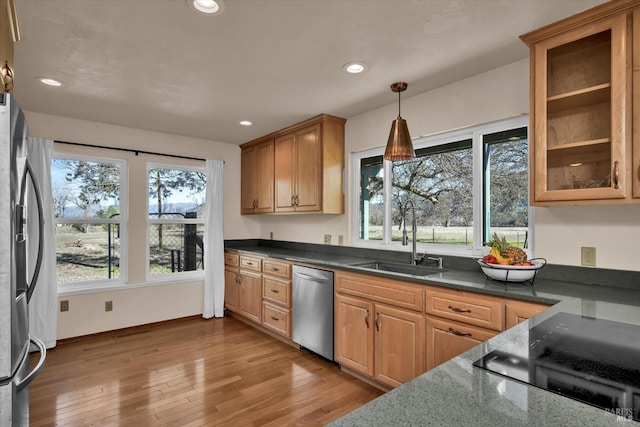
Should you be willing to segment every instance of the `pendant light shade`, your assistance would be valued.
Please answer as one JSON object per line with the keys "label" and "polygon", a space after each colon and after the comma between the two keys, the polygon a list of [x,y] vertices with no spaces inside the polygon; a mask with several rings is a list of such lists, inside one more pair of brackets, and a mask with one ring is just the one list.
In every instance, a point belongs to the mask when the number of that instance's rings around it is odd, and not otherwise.
{"label": "pendant light shade", "polygon": [[400,92],[405,91],[408,85],[402,82],[391,84],[391,91],[398,93],[398,117],[393,121],[384,155],[384,160],[397,161],[408,160],[414,158],[415,154],[408,128],[406,120],[402,119],[400,113]]}

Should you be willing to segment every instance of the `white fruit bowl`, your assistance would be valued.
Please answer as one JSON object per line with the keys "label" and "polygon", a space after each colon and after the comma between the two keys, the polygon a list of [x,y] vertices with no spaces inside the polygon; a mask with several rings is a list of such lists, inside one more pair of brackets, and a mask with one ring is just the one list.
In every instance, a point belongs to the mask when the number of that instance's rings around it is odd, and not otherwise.
{"label": "white fruit bowl", "polygon": [[532,266],[518,266],[510,265],[490,264],[486,263],[479,259],[477,261],[485,275],[490,278],[498,281],[507,282],[516,282],[533,281],[538,271],[539,270],[546,265],[546,260],[542,258],[531,259]]}

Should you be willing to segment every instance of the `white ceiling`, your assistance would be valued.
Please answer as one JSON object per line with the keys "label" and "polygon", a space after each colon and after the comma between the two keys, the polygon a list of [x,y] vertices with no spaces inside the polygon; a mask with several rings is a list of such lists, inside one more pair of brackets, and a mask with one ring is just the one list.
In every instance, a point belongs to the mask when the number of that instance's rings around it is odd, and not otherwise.
{"label": "white ceiling", "polygon": [[[517,36],[596,5],[600,0],[225,0],[224,14],[206,17],[191,10],[183,0],[16,0],[22,38],[15,46],[15,96],[25,110],[239,144],[323,112],[347,118],[398,101],[388,86],[396,80],[410,84],[402,99],[528,57],[528,50]],[[347,75],[341,65],[351,61],[365,61],[369,71],[360,75]],[[38,84],[37,75],[63,80],[65,86],[56,89]],[[245,119],[255,122],[252,127],[241,127],[238,122]]]}

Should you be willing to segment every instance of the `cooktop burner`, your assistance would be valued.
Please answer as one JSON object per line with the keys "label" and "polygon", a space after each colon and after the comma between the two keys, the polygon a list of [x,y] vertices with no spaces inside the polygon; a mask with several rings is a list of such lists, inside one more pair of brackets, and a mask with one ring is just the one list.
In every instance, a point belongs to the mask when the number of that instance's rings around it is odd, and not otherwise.
{"label": "cooktop burner", "polygon": [[636,325],[566,313],[558,313],[475,362],[474,365],[500,375],[581,401],[608,411],[616,415],[640,421],[640,326]]}

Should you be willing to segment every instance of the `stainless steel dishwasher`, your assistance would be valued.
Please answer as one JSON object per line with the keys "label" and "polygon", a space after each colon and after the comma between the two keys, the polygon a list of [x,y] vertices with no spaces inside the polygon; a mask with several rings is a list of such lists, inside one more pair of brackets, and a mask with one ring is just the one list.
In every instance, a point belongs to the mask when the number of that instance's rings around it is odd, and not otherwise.
{"label": "stainless steel dishwasher", "polygon": [[292,310],[293,314],[293,341],[301,346],[318,354],[332,361],[334,360],[334,314],[333,310],[334,292],[334,282],[333,272],[294,265],[293,270],[293,306]]}

